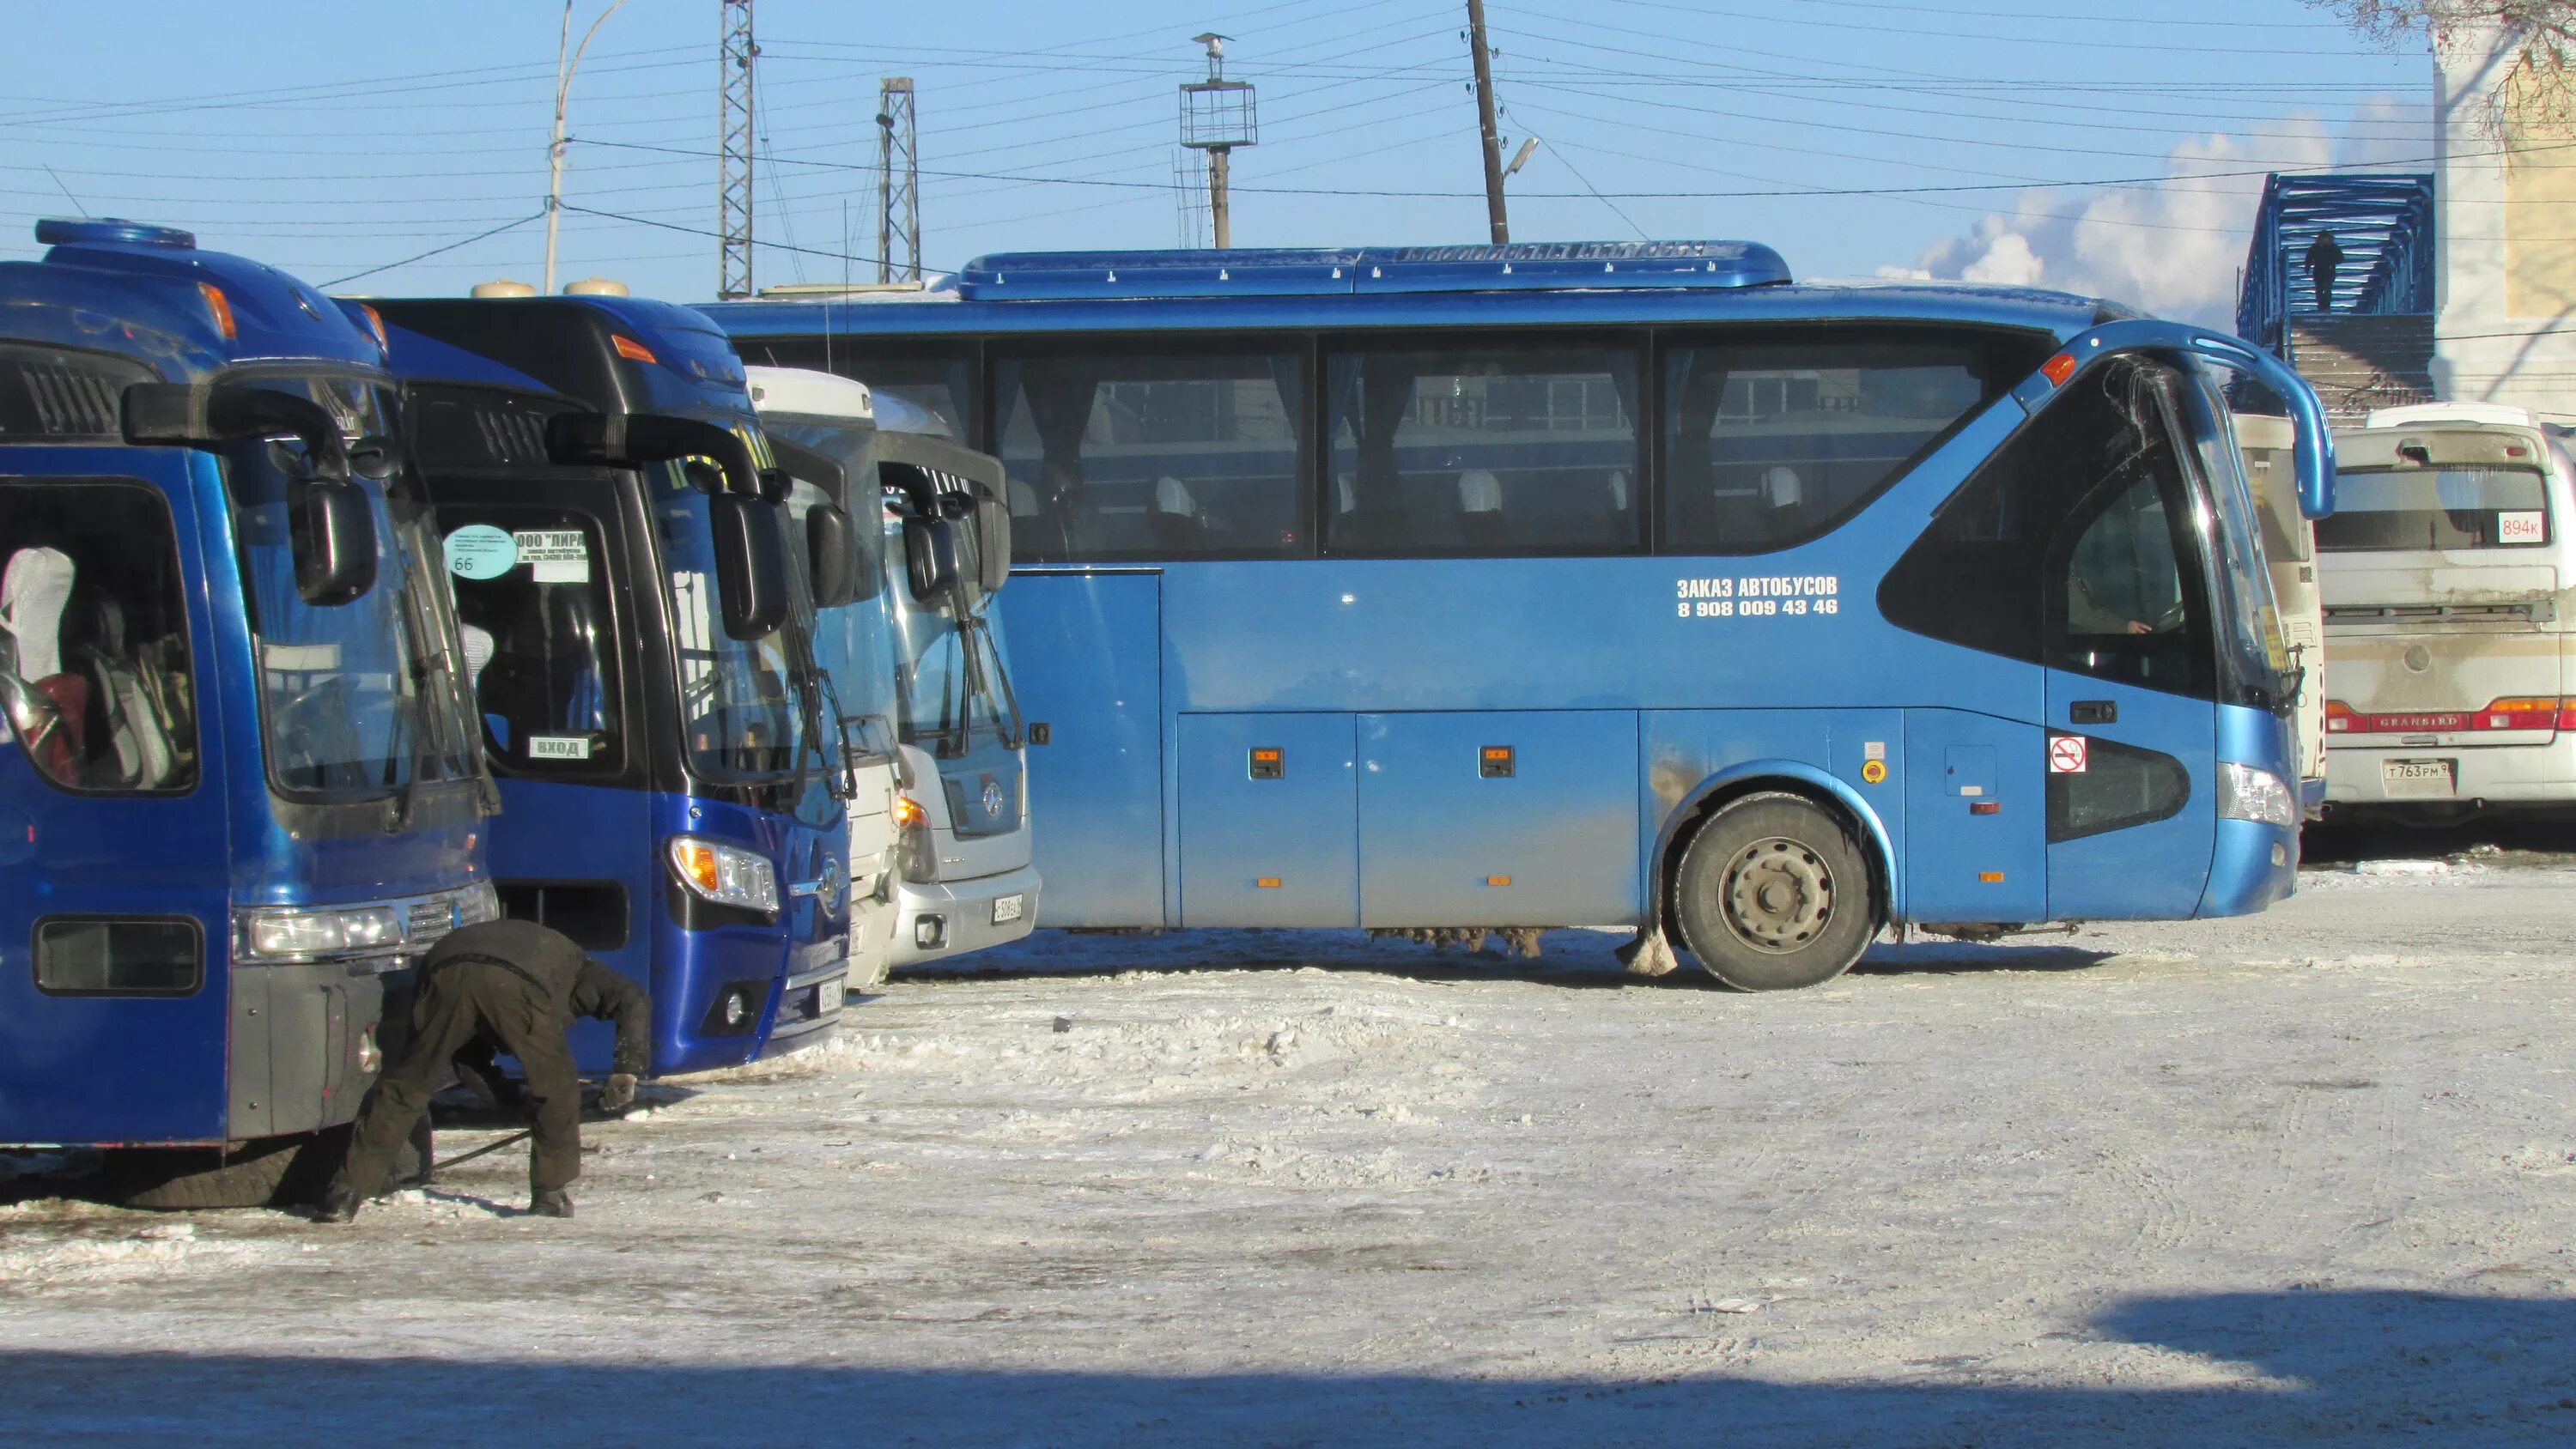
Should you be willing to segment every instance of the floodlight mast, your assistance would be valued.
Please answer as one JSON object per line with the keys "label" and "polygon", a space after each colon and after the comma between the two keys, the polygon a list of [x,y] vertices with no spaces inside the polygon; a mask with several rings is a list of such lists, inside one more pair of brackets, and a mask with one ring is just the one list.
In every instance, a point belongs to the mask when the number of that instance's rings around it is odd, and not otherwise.
{"label": "floodlight mast", "polygon": [[1181,85],[1182,146],[1205,152],[1213,243],[1219,249],[1231,247],[1229,200],[1230,156],[1232,149],[1257,144],[1256,98],[1251,83],[1224,79],[1223,65],[1224,45],[1229,38],[1211,31],[1192,38],[1204,48],[1209,69],[1203,81]]}

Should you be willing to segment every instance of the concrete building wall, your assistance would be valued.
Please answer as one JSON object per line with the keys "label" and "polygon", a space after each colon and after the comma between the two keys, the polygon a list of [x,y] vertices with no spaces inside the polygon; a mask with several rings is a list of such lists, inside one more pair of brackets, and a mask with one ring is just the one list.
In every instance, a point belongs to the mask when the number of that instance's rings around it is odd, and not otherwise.
{"label": "concrete building wall", "polygon": [[2563,422],[2576,422],[2576,127],[2530,103],[2532,78],[2518,55],[2518,35],[2496,27],[2460,29],[2440,37],[2435,47],[2437,134],[2436,236],[2440,253],[2435,384],[2442,398],[2513,403]]}

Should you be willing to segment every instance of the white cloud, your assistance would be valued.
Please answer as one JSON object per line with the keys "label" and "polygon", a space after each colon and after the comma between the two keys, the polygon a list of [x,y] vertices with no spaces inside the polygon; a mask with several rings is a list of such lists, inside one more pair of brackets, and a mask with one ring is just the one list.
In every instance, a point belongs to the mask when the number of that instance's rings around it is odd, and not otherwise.
{"label": "white cloud", "polygon": [[2232,321],[2237,281],[2262,189],[2262,175],[2224,176],[2220,173],[2337,165],[2386,165],[2430,154],[2428,140],[2406,136],[2423,115],[2391,97],[2364,100],[2339,136],[2309,116],[2272,123],[2263,137],[2249,142],[2221,133],[2187,139],[2167,156],[2168,176],[2211,178],[2156,187],[2082,192],[2035,190],[2022,192],[2011,211],[1988,213],[1963,234],[1933,245],[1910,268],[1882,267],[1880,276],[1913,274],[1993,284],[2037,286],[2116,300],[2155,314],[2214,324]]}

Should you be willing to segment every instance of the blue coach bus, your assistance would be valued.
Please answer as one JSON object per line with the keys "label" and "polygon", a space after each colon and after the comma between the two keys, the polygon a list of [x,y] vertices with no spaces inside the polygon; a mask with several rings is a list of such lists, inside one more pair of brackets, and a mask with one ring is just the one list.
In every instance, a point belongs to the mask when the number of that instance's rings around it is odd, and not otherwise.
{"label": "blue coach bus", "polygon": [[382,1058],[378,1021],[388,992],[407,997],[409,961],[452,928],[494,915],[476,840],[494,803],[457,684],[458,645],[379,332],[305,285],[252,261],[198,250],[188,233],[123,221],[39,222],[42,261],[0,263],[0,770],[0,943],[30,952],[0,974],[0,1147],[111,1146],[117,1190],[144,1206],[215,1206],[260,1203],[336,1166],[337,1145],[305,1149],[351,1119]]}
{"label": "blue coach bus", "polygon": [[[773,468],[732,347],[699,316],[666,303],[596,296],[380,301],[460,617],[482,743],[507,811],[491,833],[492,865],[504,914],[554,926],[653,994],[655,1073],[728,1066],[811,1042],[836,1019],[843,996],[849,906],[842,803],[847,777],[834,708],[811,654],[812,602],[794,590],[781,512],[788,480]],[[574,1044],[585,1070],[605,1068],[611,1043],[605,1023],[581,1023]],[[842,552],[856,558],[847,521],[836,531]]]}
{"label": "blue coach bus", "polygon": [[1669,968],[1668,931],[1730,986],[1805,986],[1835,976],[1888,924],[1983,934],[2048,920],[2251,913],[2293,889],[2298,814],[2286,713],[2295,695],[2218,373],[2251,373],[2291,406],[2304,506],[2330,509],[2330,443],[2310,393],[2237,339],[2061,294],[1950,285],[1797,285],[1772,250],[1741,242],[986,256],[926,292],[830,304],[752,302],[707,308],[755,360],[837,368],[929,407],[1007,465],[1018,575],[1004,601],[1028,720],[1046,925],[1359,927],[1453,938],[1566,925],[1635,925],[1637,969]]}

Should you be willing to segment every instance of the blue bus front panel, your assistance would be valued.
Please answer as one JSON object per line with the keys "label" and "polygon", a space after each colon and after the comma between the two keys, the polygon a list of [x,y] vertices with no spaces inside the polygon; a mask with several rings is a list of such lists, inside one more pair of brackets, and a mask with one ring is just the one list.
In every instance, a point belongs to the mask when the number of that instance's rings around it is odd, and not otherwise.
{"label": "blue bus front panel", "polygon": [[1360,715],[1358,784],[1361,923],[1371,927],[1425,927],[1479,924],[1592,925],[1632,921],[1639,911],[1637,804],[1638,717],[1634,711],[1482,711]]}
{"label": "blue bus front panel", "polygon": [[[2252,914],[2290,895],[2295,888],[2301,836],[2296,826],[2237,819],[2218,820],[2208,884],[2195,914],[2206,917]],[[2220,706],[2215,721],[2217,761],[2251,766],[2286,782],[2296,778],[2298,753],[2292,723],[2268,712],[2239,706]]]}
{"label": "blue bus front panel", "polygon": [[1165,922],[1161,575],[1147,572],[1019,572],[993,601],[1012,644],[1010,675],[1026,720],[1046,728],[1047,742],[1032,741],[1026,755],[1034,863],[1046,885],[1041,924],[1048,926],[1130,926]]}
{"label": "blue bus front panel", "polygon": [[2061,920],[2189,918],[2208,884],[2215,829],[2214,703],[2052,669],[2048,672],[2049,916]]}
{"label": "blue bus front panel", "polygon": [[2010,923],[2047,919],[2048,864],[2042,832],[2042,731],[2033,724],[1962,710],[1925,708],[1905,711],[1904,869],[1906,912],[1911,920],[1941,923]]}
{"label": "blue bus front panel", "polygon": [[1355,718],[1350,714],[1181,715],[1177,753],[1181,925],[1192,927],[1352,927],[1360,922],[1357,788],[1354,779]]}

